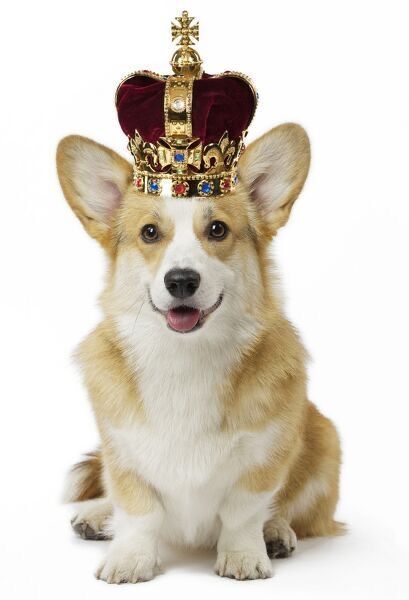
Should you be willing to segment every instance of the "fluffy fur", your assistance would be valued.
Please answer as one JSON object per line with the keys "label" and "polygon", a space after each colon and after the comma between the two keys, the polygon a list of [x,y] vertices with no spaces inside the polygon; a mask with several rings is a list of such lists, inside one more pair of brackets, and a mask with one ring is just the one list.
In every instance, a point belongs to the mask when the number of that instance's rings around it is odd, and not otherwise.
{"label": "fluffy fur", "polygon": [[[85,138],[71,136],[61,141],[56,158],[63,194],[89,234],[101,243],[109,259],[108,277],[102,297],[103,321],[83,342],[77,352],[101,437],[101,450],[75,467],[68,480],[66,498],[70,501],[85,500],[73,521],[74,529],[85,538],[114,537],[106,557],[96,575],[109,583],[144,581],[153,577],[159,567],[158,538],[189,546],[217,546],[216,573],[238,579],[271,577],[270,557],[288,556],[295,549],[296,537],[334,535],[342,530],[333,518],[337,502],[340,459],[339,440],[334,426],[306,397],[305,352],[296,332],[284,316],[276,290],[268,247],[278,228],[284,224],[308,174],[309,146],[305,132],[298,125],[286,124],[272,130],[248,147],[239,164],[240,184],[233,194],[222,199],[157,199],[138,194],[132,184],[132,166],[110,150]],[[217,306],[197,330],[182,334],[169,328],[163,313],[176,304],[164,285],[164,275],[173,267],[195,269],[202,280],[191,301],[202,311]],[[209,238],[209,225],[216,220],[226,223],[229,233],[221,242]],[[153,223],[161,233],[156,243],[146,243],[140,234],[144,225]]]}

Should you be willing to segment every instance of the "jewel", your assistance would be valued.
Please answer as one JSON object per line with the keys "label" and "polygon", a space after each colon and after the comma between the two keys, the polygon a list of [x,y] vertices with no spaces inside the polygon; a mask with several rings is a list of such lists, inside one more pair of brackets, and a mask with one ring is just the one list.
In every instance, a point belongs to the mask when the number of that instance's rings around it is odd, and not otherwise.
{"label": "jewel", "polygon": [[160,189],[159,182],[155,179],[150,179],[148,185],[148,190],[152,193],[159,193]]}
{"label": "jewel", "polygon": [[139,189],[141,189],[143,186],[143,178],[139,176],[135,180],[135,186]]}
{"label": "jewel", "polygon": [[228,178],[226,178],[222,180],[221,185],[222,189],[225,191],[229,190],[231,186],[231,180]]}
{"label": "jewel", "polygon": [[236,174],[233,179],[233,184],[236,186],[238,182],[238,177]]}
{"label": "jewel", "polygon": [[184,195],[187,191],[187,186],[185,183],[181,182],[180,183],[176,183],[174,186],[174,193],[177,195]]}
{"label": "jewel", "polygon": [[185,156],[183,152],[175,152],[174,157],[175,162],[182,163],[184,162],[185,158]]}
{"label": "jewel", "polygon": [[183,112],[185,109],[185,102],[183,98],[178,97],[174,99],[171,104],[171,109],[176,112]]}
{"label": "jewel", "polygon": [[214,189],[213,184],[213,183],[206,180],[202,180],[198,185],[198,191],[201,196],[208,196],[212,194]]}

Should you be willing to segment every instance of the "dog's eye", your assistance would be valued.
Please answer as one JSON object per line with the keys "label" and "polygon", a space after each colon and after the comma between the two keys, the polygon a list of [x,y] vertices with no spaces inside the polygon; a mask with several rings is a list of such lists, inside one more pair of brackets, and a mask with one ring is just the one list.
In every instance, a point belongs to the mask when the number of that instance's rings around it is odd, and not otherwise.
{"label": "dog's eye", "polygon": [[214,221],[210,224],[209,233],[209,238],[212,239],[220,241],[221,240],[225,238],[229,230],[228,229],[227,225],[221,221]]}
{"label": "dog's eye", "polygon": [[158,229],[155,225],[151,224],[147,224],[142,228],[141,232],[141,236],[143,240],[147,243],[151,243],[157,241],[159,238],[159,233]]}

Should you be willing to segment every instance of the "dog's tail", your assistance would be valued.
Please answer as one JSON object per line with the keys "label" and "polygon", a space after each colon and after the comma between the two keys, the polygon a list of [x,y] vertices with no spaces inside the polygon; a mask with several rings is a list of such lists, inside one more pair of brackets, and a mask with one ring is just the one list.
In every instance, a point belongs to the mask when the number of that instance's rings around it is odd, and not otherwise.
{"label": "dog's tail", "polygon": [[332,526],[332,530],[331,535],[338,536],[344,535],[348,532],[348,528],[346,523],[334,520],[333,519]]}
{"label": "dog's tail", "polygon": [[103,473],[103,468],[101,452],[98,450],[94,452],[86,454],[84,460],[74,465],[67,475],[64,488],[63,497],[63,502],[67,503],[78,502],[104,496]]}

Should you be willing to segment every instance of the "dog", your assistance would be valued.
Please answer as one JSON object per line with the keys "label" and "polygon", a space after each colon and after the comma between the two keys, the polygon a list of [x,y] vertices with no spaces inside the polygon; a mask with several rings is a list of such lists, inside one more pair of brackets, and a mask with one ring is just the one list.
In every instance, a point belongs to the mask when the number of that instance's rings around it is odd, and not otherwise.
{"label": "dog", "polygon": [[310,160],[309,138],[298,124],[286,124],[276,127],[248,146],[238,163],[239,182],[234,192],[223,198],[154,198],[138,192],[132,182],[132,166],[115,152],[82,136],[68,136],[58,144],[57,173],[66,199],[88,233],[100,243],[108,258],[108,272],[101,300],[103,320],[76,351],[100,433],[101,448],[73,467],[67,478],[65,501],[81,503],[71,525],[85,539],[113,539],[95,576],[109,583],[149,581],[159,570],[158,540],[188,547],[217,547],[216,574],[241,580],[271,577],[272,559],[290,556],[299,538],[341,534],[344,526],[333,519],[339,495],[340,441],[334,425],[308,400],[306,389],[306,353],[296,331],[283,314],[269,248],[279,228],[286,223],[307,176]]}

